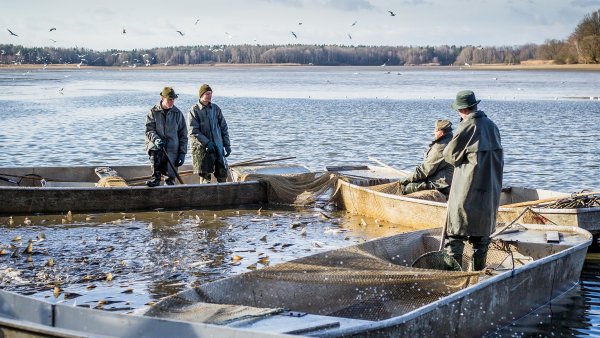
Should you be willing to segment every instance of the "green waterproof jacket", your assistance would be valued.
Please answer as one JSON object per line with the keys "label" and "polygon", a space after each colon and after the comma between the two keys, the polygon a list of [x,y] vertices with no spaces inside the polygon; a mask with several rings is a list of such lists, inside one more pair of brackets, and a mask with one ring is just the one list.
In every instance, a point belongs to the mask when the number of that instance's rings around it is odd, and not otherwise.
{"label": "green waterproof jacket", "polygon": [[458,126],[452,139],[446,147],[443,153],[444,159],[455,167],[452,183],[448,200],[448,236],[456,235],[465,236],[479,236],[488,237],[495,229],[497,212],[502,187],[503,169],[503,150],[499,131],[496,125],[481,111],[476,111],[468,115]]}
{"label": "green waterproof jacket", "polygon": [[[145,149],[148,154],[150,150],[156,150],[154,142],[158,137],[166,142],[166,149],[170,160],[174,165],[180,153],[186,155],[188,146],[188,135],[186,122],[183,113],[175,106],[165,113],[160,102],[151,108],[147,115],[146,121],[145,144]],[[174,177],[175,175],[171,167],[169,165],[169,176]]]}
{"label": "green waterproof jacket", "polygon": [[453,136],[452,132],[447,132],[439,139],[432,142],[425,153],[423,163],[417,167],[415,169],[407,178],[408,182],[413,183],[423,182],[427,183],[428,188],[432,188],[443,191],[449,188],[452,182],[454,167],[444,160],[443,151]]}
{"label": "green waterproof jacket", "polygon": [[[221,153],[224,147],[231,147],[229,136],[227,123],[219,106],[213,103],[203,106],[199,101],[188,110],[188,126],[189,136],[191,140],[191,147],[194,173],[212,173],[214,170],[215,157],[209,155],[206,151],[207,142],[213,141]],[[214,111],[217,125],[220,131],[221,140],[215,139],[211,130],[209,115],[212,109]],[[223,154],[218,154],[218,156],[223,156]]]}

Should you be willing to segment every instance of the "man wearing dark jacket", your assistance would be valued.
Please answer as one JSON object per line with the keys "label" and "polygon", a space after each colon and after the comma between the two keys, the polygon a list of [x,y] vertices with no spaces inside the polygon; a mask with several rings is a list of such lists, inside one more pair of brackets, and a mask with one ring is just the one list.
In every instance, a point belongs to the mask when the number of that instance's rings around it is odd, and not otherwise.
{"label": "man wearing dark jacket", "polygon": [[472,91],[466,90],[458,93],[451,108],[458,110],[461,120],[452,139],[444,150],[443,155],[446,161],[455,167],[448,203],[447,231],[448,239],[445,246],[447,252],[461,263],[465,240],[473,245],[473,270],[483,270],[486,265],[486,258],[491,234],[495,229],[503,178],[503,150],[498,127],[489,119],[483,111],[476,110],[480,100],[476,100],[475,95]]}
{"label": "man wearing dark jacket", "polygon": [[231,149],[227,124],[220,108],[216,104],[212,103],[212,88],[207,84],[203,84],[199,90],[199,101],[191,107],[188,113],[189,135],[191,139],[191,143],[194,173],[197,173],[200,177],[200,183],[208,183],[211,179],[211,174],[214,175],[218,182],[225,182],[228,175],[228,170],[226,158],[230,155]]}
{"label": "man wearing dark jacket", "polygon": [[443,151],[448,143],[453,138],[451,121],[445,120],[437,120],[435,124],[434,139],[425,153],[423,163],[417,167],[406,179],[401,182],[403,194],[408,194],[422,190],[435,189],[447,196],[450,189],[454,167],[445,161],[443,157]]}
{"label": "man wearing dark jacket", "polygon": [[161,101],[148,111],[146,121],[145,144],[145,148],[149,156],[152,170],[152,175],[150,180],[146,182],[146,185],[152,187],[160,185],[162,174],[167,176],[165,183],[168,185],[174,185],[177,168],[172,168],[169,161],[176,167],[180,167],[184,163],[188,145],[188,140],[187,129],[184,115],[178,108],[174,106],[174,101],[178,96],[175,92],[172,87],[165,87],[161,93]]}

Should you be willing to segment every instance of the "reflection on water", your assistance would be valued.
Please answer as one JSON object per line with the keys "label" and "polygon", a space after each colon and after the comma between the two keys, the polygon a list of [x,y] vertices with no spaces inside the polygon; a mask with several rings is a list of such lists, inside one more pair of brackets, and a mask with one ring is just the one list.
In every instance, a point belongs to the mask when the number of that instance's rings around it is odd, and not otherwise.
{"label": "reflection on water", "polygon": [[[0,288],[29,294],[49,301],[121,311],[134,309],[191,286],[315,253],[356,243],[373,238],[410,230],[366,219],[367,226],[361,224],[361,219],[338,212],[278,210],[225,210],[221,211],[199,210],[105,214],[56,215],[0,218],[0,250],[5,253],[0,256]],[[32,243],[31,252],[27,252],[28,243]],[[61,290],[55,296],[55,287]]]}

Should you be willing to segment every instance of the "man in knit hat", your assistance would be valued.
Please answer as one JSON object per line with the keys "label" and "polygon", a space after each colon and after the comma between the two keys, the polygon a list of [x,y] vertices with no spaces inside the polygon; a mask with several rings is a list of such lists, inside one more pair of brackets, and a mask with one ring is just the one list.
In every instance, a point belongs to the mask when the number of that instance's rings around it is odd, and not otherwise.
{"label": "man in knit hat", "polygon": [[[145,148],[149,156],[152,170],[151,178],[145,185],[152,187],[160,185],[162,175],[166,175],[165,185],[174,185],[177,168],[184,163],[188,145],[188,134],[184,115],[173,103],[178,96],[172,87],[165,87],[160,94],[161,98],[160,102],[150,109],[146,117]],[[173,164],[174,169],[169,163]]]}
{"label": "man in knit hat", "polygon": [[199,101],[191,107],[188,113],[188,127],[191,144],[194,173],[197,173],[200,177],[200,183],[207,183],[211,181],[211,175],[212,173],[218,182],[226,182],[228,175],[228,170],[226,158],[231,154],[231,147],[227,124],[220,107],[212,102],[212,88],[207,84],[202,84],[199,90]]}
{"label": "man in knit hat", "polygon": [[453,109],[458,111],[461,121],[454,135],[443,152],[444,159],[454,167],[453,179],[448,201],[447,230],[448,239],[445,245],[446,252],[461,263],[466,240],[473,246],[473,270],[483,270],[486,265],[486,259],[491,233],[495,230],[497,211],[499,206],[503,175],[503,150],[499,130],[495,123],[488,118],[484,112],[477,109],[479,102],[472,91],[464,90],[457,93],[456,98],[452,105]]}
{"label": "man in knit hat", "polygon": [[435,123],[434,134],[434,138],[424,155],[424,161],[405,179],[401,183],[401,193],[408,194],[423,190],[435,189],[447,196],[449,192],[454,168],[448,163],[444,159],[442,154],[444,149],[453,136],[452,131],[452,123],[447,120],[437,120]]}

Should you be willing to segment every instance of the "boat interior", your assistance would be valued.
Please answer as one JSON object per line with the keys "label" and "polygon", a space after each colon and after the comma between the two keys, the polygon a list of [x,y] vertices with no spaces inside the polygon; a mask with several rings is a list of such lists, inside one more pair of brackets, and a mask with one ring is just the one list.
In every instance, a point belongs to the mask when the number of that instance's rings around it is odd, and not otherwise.
{"label": "boat interior", "polygon": [[487,269],[483,271],[470,271],[470,253],[467,248],[461,265],[463,271],[447,271],[415,268],[411,266],[422,254],[438,251],[441,229],[432,229],[396,235],[349,247],[321,253],[227,278],[186,290],[163,300],[145,312],[147,316],[189,321],[197,321],[250,329],[282,333],[324,334],[330,330],[346,329],[404,315],[463,289],[564,250],[588,240],[586,233],[570,227],[554,227],[554,233],[549,234],[549,228],[532,225],[518,225],[496,236],[487,257]]}

